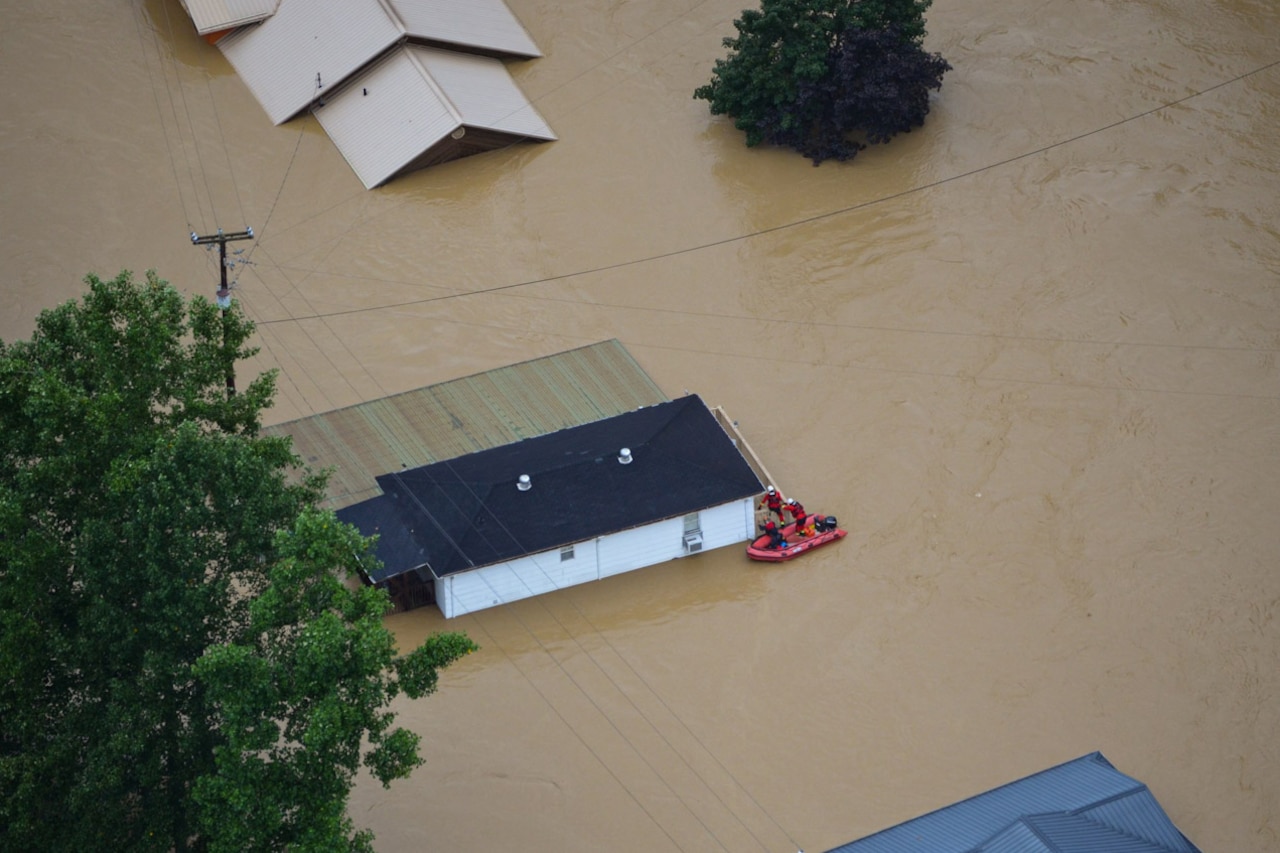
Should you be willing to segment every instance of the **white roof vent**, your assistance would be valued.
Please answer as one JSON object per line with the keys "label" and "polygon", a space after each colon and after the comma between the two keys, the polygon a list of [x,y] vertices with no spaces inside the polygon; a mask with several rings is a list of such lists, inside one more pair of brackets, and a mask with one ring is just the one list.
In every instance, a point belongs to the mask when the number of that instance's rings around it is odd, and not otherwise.
{"label": "white roof vent", "polygon": [[521,474],[518,479],[517,486],[520,491],[529,491],[532,487],[531,480],[528,474]]}
{"label": "white roof vent", "polygon": [[629,448],[624,447],[619,450],[618,462],[624,465],[629,464],[633,461],[633,457]]}

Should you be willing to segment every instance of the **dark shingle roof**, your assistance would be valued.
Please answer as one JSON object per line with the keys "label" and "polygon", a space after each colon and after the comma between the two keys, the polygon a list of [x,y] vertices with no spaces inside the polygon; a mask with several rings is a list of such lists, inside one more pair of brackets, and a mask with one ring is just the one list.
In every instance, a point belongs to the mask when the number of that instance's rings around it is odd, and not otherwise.
{"label": "dark shingle roof", "polygon": [[[378,581],[426,563],[440,577],[704,509],[759,493],[763,487],[740,452],[700,398],[692,395],[590,423],[414,469],[378,476],[384,495],[338,512],[369,536],[377,525],[387,544],[378,551],[386,567],[373,578]],[[633,461],[625,466],[617,460],[621,447],[630,448]],[[516,485],[520,475],[529,475],[533,488],[521,492]]]}
{"label": "dark shingle roof", "polygon": [[1119,772],[1098,751],[833,849],[828,853],[1200,853],[1177,829],[1144,784]]}

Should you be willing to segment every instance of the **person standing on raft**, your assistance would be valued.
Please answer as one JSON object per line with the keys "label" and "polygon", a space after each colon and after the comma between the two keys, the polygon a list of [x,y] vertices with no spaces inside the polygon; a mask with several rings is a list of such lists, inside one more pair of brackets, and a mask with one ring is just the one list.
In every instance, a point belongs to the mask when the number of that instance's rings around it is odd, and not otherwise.
{"label": "person standing on raft", "polygon": [[812,534],[807,523],[808,514],[802,504],[797,500],[793,498],[786,501],[786,510],[790,514],[795,525],[795,531],[797,535],[802,535],[807,536]]}
{"label": "person standing on raft", "polygon": [[778,493],[772,485],[769,485],[765,494],[758,508],[765,508],[776,515],[779,524],[784,523],[783,508],[783,499],[780,493]]}

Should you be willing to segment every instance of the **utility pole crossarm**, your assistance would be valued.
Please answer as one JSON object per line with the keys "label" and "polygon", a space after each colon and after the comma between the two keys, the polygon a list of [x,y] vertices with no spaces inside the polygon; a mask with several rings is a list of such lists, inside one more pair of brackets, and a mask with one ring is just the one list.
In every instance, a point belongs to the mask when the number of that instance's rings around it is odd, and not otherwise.
{"label": "utility pole crossarm", "polygon": [[220,230],[216,234],[208,235],[198,235],[194,232],[190,234],[192,243],[196,245],[201,245],[248,239],[253,239],[255,235],[252,228],[248,227],[245,231],[226,233]]}

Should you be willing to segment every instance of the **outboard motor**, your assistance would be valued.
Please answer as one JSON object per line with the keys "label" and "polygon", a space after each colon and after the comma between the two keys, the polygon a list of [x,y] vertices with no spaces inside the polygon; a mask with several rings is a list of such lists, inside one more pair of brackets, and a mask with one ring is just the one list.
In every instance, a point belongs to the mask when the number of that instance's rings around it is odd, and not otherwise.
{"label": "outboard motor", "polygon": [[823,518],[821,522],[820,529],[824,532],[832,531],[836,529],[838,525],[836,517],[828,515]]}

